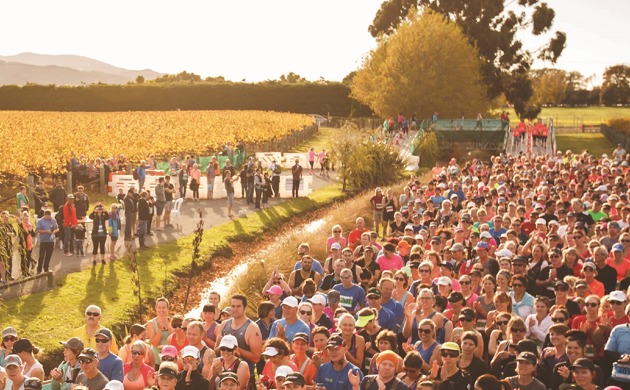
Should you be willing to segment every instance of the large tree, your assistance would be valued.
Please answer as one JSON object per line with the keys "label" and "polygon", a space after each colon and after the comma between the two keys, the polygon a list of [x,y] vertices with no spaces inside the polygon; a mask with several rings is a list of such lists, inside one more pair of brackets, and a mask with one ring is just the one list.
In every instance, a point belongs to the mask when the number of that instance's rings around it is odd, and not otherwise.
{"label": "large tree", "polygon": [[630,66],[624,65],[621,64],[606,68],[603,76],[602,95],[602,99],[605,105],[626,104],[630,101]]}
{"label": "large tree", "polygon": [[388,36],[380,36],[377,48],[372,50],[353,79],[351,95],[359,101],[371,107],[375,113],[384,117],[396,115],[399,111],[409,115],[415,111],[420,118],[429,117],[435,110],[443,117],[475,116],[479,112],[485,112],[488,106],[486,88],[481,78],[479,55],[476,49],[471,46],[459,27],[434,12],[425,11],[420,17],[416,11],[412,11],[408,19],[401,23],[396,31]]}
{"label": "large tree", "polygon": [[534,95],[534,100],[540,104],[549,105],[557,105],[562,103],[565,99],[570,80],[569,73],[561,69],[547,68],[542,69],[532,70],[531,75],[533,81]]}
{"label": "large tree", "polygon": [[[504,91],[509,100],[516,104],[515,100],[528,101],[531,96],[509,96],[508,91],[512,90],[511,85],[522,81],[522,77],[528,73],[534,56],[554,63],[561,54],[565,46],[566,36],[561,32],[550,32],[556,12],[545,3],[538,0],[422,0],[385,0],[368,30],[375,37],[392,34],[408,16],[409,11],[414,8],[427,8],[446,16],[450,20],[458,24],[469,39],[470,43],[477,47],[482,60],[482,72],[484,81],[488,87],[488,97],[492,99]],[[517,33],[529,30],[534,35],[549,34],[551,38],[543,46],[530,51],[524,47]],[[513,76],[517,80],[510,80]]]}

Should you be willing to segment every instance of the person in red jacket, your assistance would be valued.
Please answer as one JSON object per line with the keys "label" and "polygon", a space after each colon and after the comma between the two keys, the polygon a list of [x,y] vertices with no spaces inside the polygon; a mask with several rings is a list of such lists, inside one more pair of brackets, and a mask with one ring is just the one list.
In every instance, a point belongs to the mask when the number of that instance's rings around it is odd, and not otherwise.
{"label": "person in red jacket", "polygon": [[74,195],[70,193],[67,197],[65,205],[62,208],[63,215],[64,243],[63,247],[65,256],[72,256],[74,251],[74,230],[78,223],[76,213],[76,208],[74,204]]}

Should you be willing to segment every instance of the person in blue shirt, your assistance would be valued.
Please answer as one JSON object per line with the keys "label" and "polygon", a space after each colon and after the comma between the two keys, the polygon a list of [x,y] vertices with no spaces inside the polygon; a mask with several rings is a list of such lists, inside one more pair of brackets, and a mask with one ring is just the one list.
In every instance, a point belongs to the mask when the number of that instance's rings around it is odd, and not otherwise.
{"label": "person in blue shirt", "polygon": [[383,278],[379,283],[379,288],[382,295],[380,301],[381,306],[387,309],[394,314],[394,316],[397,326],[400,327],[403,321],[404,317],[404,309],[401,303],[396,300],[393,296],[394,286],[394,281],[389,278]]}
{"label": "person in blue shirt", "polygon": [[282,305],[282,310],[283,318],[277,320],[271,325],[271,329],[269,334],[269,338],[278,337],[282,338],[291,342],[295,334],[301,332],[310,335],[310,328],[305,322],[298,318],[297,314],[299,302],[296,297],[290,296],[283,300]]}
{"label": "person in blue shirt", "polygon": [[329,339],[326,346],[331,361],[320,366],[317,371],[315,382],[318,386],[322,386],[327,390],[358,390],[359,384],[363,377],[363,374],[359,368],[347,361],[346,357],[347,348],[345,342],[340,334],[333,334]]}
{"label": "person in blue shirt", "polygon": [[94,337],[96,342],[97,354],[99,361],[99,371],[110,380],[118,380],[122,382],[124,378],[122,359],[116,355],[110,352],[110,346],[113,341],[113,336],[111,331],[107,328],[100,328],[96,333]]}
{"label": "person in blue shirt", "polygon": [[[298,255],[301,260],[297,261],[294,267],[294,270],[298,270],[302,268],[302,263],[301,259],[302,259],[304,255],[308,255],[310,252],[310,247],[308,243],[301,243],[298,248]],[[323,269],[322,265],[317,259],[313,258],[312,261],[313,262],[312,266],[312,270],[323,276]]]}
{"label": "person in blue shirt", "polygon": [[[630,355],[630,324],[628,323],[618,325],[613,328],[609,338],[605,346],[605,353],[612,361],[616,361],[623,355]],[[630,303],[626,307],[625,312],[626,316],[630,316]]]}
{"label": "person in blue shirt", "polygon": [[353,283],[352,276],[352,270],[345,268],[340,273],[342,283],[334,285],[333,289],[340,293],[340,305],[346,309],[352,314],[355,314],[366,305],[365,290],[361,287]]}
{"label": "person in blue shirt", "polygon": [[[367,290],[367,297],[368,307],[378,310],[378,322],[381,327],[390,330],[394,332],[398,332],[398,327],[394,313],[388,309],[381,306],[382,295],[380,289],[374,287]],[[360,326],[357,324],[358,328],[363,326]]]}
{"label": "person in blue shirt", "polygon": [[49,266],[54,247],[54,240],[55,234],[59,229],[58,225],[55,219],[52,218],[51,210],[48,209],[44,211],[44,216],[37,223],[37,231],[39,235],[40,246],[40,250],[37,268],[37,272],[39,275],[42,271],[49,272]]}

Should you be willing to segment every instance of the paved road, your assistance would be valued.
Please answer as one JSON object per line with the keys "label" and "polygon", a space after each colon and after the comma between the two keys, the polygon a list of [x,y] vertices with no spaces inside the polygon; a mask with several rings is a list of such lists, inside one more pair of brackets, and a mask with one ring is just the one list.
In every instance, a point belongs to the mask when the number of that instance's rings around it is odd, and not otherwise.
{"label": "paved road", "polygon": [[[154,231],[154,236],[146,236],[146,246],[152,246],[161,242],[168,242],[193,233],[198,221],[198,210],[201,209],[205,220],[204,226],[205,230],[231,220],[227,215],[226,199],[192,201],[187,199],[181,206],[182,224],[180,229],[169,228],[163,231]],[[91,254],[92,248],[91,241],[88,237],[89,246],[85,252],[86,256],[64,256],[62,250],[56,247],[51,259],[50,268],[53,274],[53,281],[70,273],[77,272],[92,267],[92,258]],[[9,283],[10,288],[0,290],[0,297],[6,299],[47,289],[47,279],[41,278],[31,278],[27,281],[16,286]],[[233,212],[236,219],[240,211],[243,210],[248,214],[255,212],[254,205],[247,205],[245,199],[240,198],[240,184],[236,183],[237,192]],[[323,178],[316,174],[313,180],[313,191],[322,188],[336,181],[336,174],[331,172],[330,178]],[[125,242],[121,237],[118,241],[116,248],[117,256],[122,257],[128,253],[124,246]],[[287,198],[271,198],[268,203],[269,207],[282,203]],[[109,262],[109,239],[106,244],[106,261]],[[96,267],[103,266],[98,260]],[[138,246],[138,241],[134,240],[134,245]],[[37,259],[36,252],[33,257]],[[112,198],[112,203],[116,200]]]}

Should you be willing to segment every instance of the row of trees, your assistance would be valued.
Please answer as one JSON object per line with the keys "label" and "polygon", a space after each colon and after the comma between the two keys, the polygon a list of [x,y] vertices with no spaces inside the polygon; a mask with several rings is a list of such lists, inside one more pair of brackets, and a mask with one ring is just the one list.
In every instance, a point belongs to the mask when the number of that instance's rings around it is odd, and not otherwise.
{"label": "row of trees", "polygon": [[559,69],[547,68],[530,71],[534,86],[534,100],[538,103],[545,105],[567,105],[571,106],[582,105],[613,105],[630,103],[630,66],[621,64],[606,68],[603,77],[603,85],[588,89],[593,77],[585,77],[577,71],[570,72]]}
{"label": "row of trees", "polygon": [[141,84],[117,85],[93,85],[77,87],[69,87],[50,85],[0,86],[0,110],[63,111],[142,111],[165,110],[258,110],[341,116],[371,116],[372,112],[369,108],[350,98],[350,87],[341,83],[320,84],[316,83],[261,83],[257,84],[245,83],[216,83],[206,82],[192,83],[188,82],[160,83],[146,82]]}

